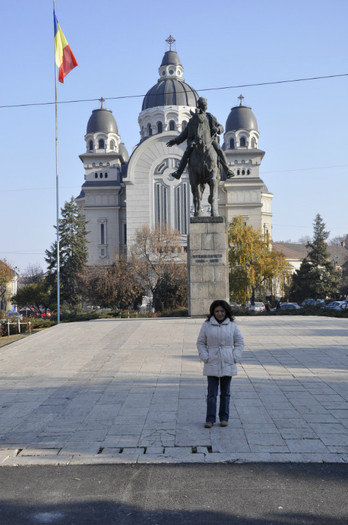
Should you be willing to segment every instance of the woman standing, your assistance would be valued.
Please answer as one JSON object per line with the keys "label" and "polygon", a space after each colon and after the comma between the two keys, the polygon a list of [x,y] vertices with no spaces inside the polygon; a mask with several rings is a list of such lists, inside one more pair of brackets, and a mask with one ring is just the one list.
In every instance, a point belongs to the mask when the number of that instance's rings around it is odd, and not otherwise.
{"label": "woman standing", "polygon": [[220,385],[220,398],[219,413],[220,425],[225,428],[228,424],[230,397],[230,387],[232,376],[237,374],[237,369],[236,362],[240,363],[241,358],[244,347],[244,341],[240,331],[234,321],[230,305],[225,300],[214,300],[210,307],[210,312],[207,319],[202,326],[197,341],[197,347],[200,358],[204,363],[203,374],[207,376],[208,383],[207,406],[207,410],[205,428],[211,428],[216,421],[217,399],[219,387]]}

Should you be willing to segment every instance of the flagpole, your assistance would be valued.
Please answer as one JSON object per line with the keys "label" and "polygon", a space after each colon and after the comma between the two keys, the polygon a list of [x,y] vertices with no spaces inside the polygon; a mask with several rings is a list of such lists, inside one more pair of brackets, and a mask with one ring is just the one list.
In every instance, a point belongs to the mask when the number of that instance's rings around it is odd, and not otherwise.
{"label": "flagpole", "polygon": [[[59,226],[59,181],[58,158],[58,120],[57,97],[57,70],[55,62],[55,55],[54,58],[55,82],[55,150],[56,172],[56,230],[57,262],[57,324],[60,324],[60,249]],[[53,11],[55,14],[55,0],[53,0]],[[54,54],[55,52],[55,45],[54,47]]]}

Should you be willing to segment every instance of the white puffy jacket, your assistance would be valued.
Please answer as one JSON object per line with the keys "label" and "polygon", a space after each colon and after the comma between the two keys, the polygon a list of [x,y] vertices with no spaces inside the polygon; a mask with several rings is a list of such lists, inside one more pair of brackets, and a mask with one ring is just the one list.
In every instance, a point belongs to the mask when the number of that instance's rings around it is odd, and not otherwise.
{"label": "white puffy jacket", "polygon": [[230,321],[227,317],[220,325],[213,315],[209,321],[205,321],[202,326],[197,341],[197,347],[200,358],[204,363],[203,374],[207,376],[215,376],[217,377],[237,375],[237,369],[236,362],[240,363],[243,350],[244,350],[244,342],[243,337],[236,323]]}

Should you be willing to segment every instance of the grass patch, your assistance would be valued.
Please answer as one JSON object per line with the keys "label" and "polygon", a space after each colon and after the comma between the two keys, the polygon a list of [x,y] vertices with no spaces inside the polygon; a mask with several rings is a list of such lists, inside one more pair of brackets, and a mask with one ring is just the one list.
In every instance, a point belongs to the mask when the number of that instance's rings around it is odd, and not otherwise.
{"label": "grass patch", "polygon": [[8,336],[4,336],[0,337],[0,348],[9,344],[17,341],[26,337],[30,335],[28,331],[27,333],[15,334]]}
{"label": "grass patch", "polygon": [[39,328],[35,329],[32,329],[30,333],[29,331],[16,334],[12,334],[9,336],[0,336],[0,348],[5,346],[14,342],[16,342],[42,330],[44,328]]}

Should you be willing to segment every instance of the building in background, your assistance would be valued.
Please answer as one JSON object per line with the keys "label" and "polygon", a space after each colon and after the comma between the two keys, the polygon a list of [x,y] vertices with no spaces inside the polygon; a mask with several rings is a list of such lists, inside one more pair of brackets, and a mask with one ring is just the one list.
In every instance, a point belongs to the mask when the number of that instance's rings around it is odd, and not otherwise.
{"label": "building in background", "polygon": [[0,295],[0,310],[9,311],[17,311],[17,306],[12,303],[12,297],[17,294],[18,286],[18,274],[14,271],[12,278],[6,283],[5,288],[3,295]]}
{"label": "building in background", "polygon": [[226,122],[223,147],[228,162],[236,176],[221,183],[219,203],[221,215],[225,216],[227,223],[231,223],[234,217],[243,216],[246,224],[262,231],[267,241],[272,240],[272,223],[271,202],[273,197],[260,177],[259,169],[265,152],[258,148],[259,134],[256,118],[251,108],[242,104],[244,96],[239,95],[240,105],[232,108]]}
{"label": "building in background", "polygon": [[[183,78],[184,69],[177,52],[171,49],[174,39],[168,37],[169,50],[165,53],[159,68],[159,77],[156,84],[145,94],[138,120],[140,131],[140,140],[129,157],[125,146],[121,141],[116,121],[110,110],[104,108],[102,98],[100,108],[94,110],[88,121],[85,138],[86,150],[80,157],[84,165],[85,175],[80,195],[76,199],[82,209],[87,221],[89,258],[88,264],[110,265],[133,244],[137,229],[148,224],[151,228],[165,224],[181,233],[182,245],[186,247],[190,215],[194,212],[187,168],[179,181],[169,175],[177,169],[187,143],[168,148],[166,144],[184,129],[196,107],[199,95]],[[241,95],[239,106],[234,106],[227,117],[223,146],[228,162],[235,173],[235,178],[221,181],[219,191],[219,211],[229,224],[235,216],[242,215],[246,223],[262,231],[267,239],[271,241],[272,233],[271,194],[260,177],[259,169],[265,152],[258,149],[259,132],[257,122],[251,108],[243,105]],[[203,204],[204,211],[209,215],[208,193],[206,189]],[[208,105],[208,111],[214,114],[214,108]]]}
{"label": "building in background", "polygon": [[85,138],[86,146],[86,153],[79,155],[85,170],[84,180],[80,194],[76,200],[81,207],[88,224],[88,265],[94,265],[99,264],[110,265],[117,256],[125,251],[126,241],[126,208],[123,178],[129,157],[126,149],[120,138],[116,121],[111,111],[103,107],[103,99],[101,99],[101,107],[93,111],[88,121]]}

